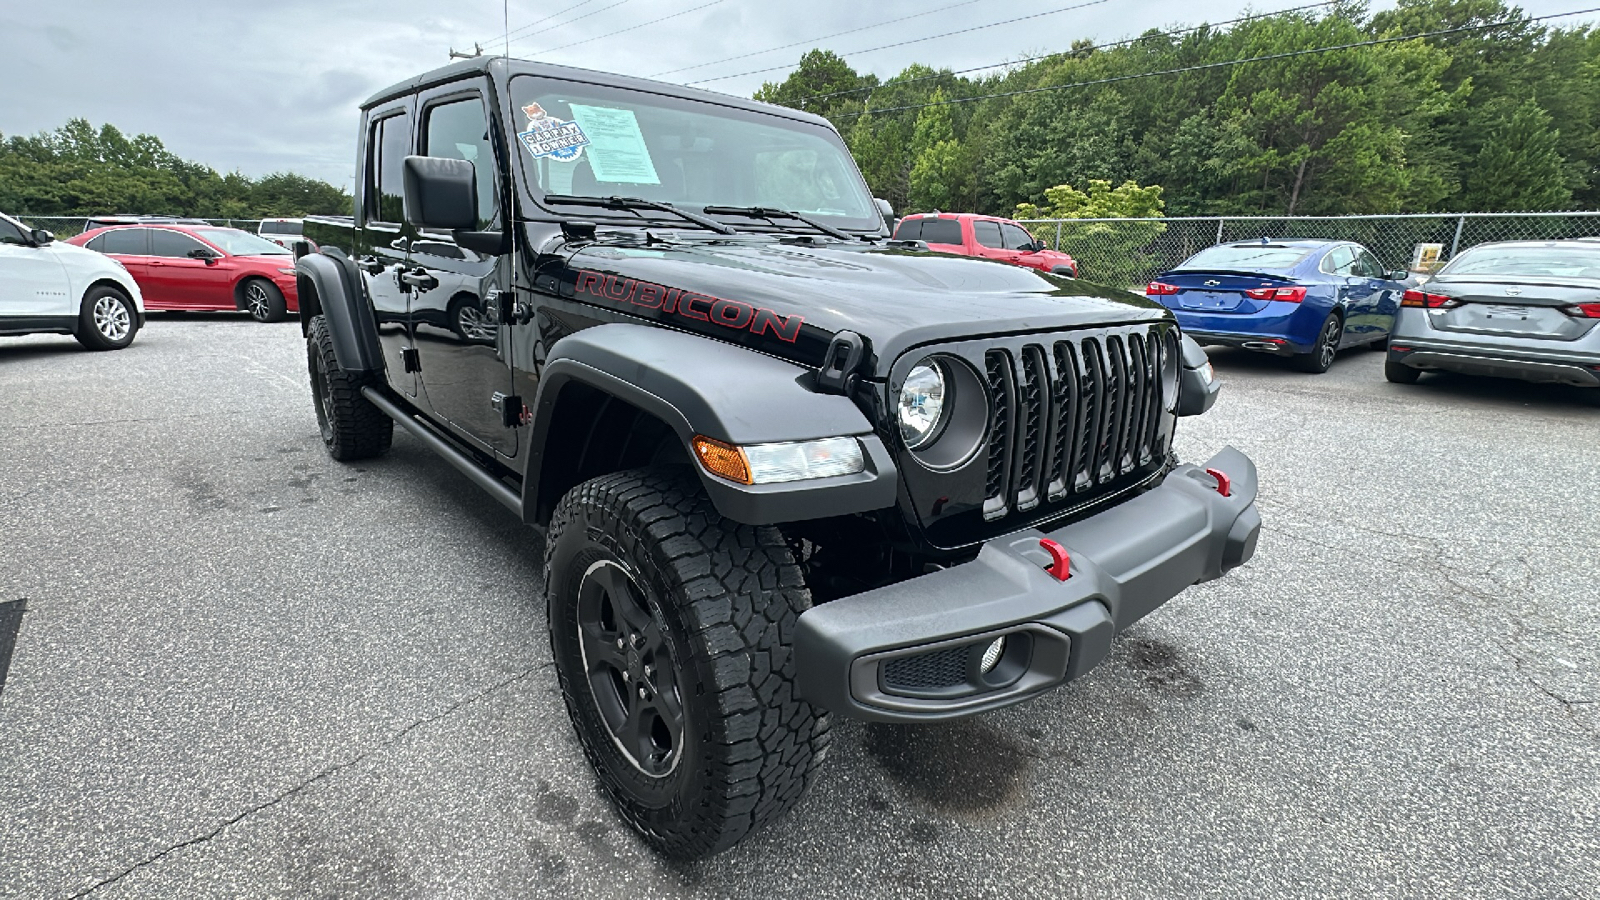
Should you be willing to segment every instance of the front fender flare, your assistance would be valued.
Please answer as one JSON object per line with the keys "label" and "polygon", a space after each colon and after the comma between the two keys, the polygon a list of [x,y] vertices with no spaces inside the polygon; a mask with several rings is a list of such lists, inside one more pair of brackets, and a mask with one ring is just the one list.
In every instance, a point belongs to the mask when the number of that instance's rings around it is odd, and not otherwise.
{"label": "front fender flare", "polygon": [[336,359],[343,370],[355,373],[378,373],[384,369],[383,356],[371,310],[363,295],[361,278],[352,261],[332,249],[301,257],[296,264],[300,312],[303,328],[308,328],[310,319],[320,312],[327,321]]}
{"label": "front fender flare", "polygon": [[551,424],[563,388],[574,382],[587,384],[659,418],[680,438],[690,459],[696,458],[690,442],[696,434],[737,445],[855,436],[862,444],[867,468],[858,474],[777,484],[741,485],[694,468],[720,514],[744,524],[763,525],[841,515],[891,507],[897,500],[897,471],[889,452],[861,411],[846,397],[814,392],[811,370],[730,344],[658,327],[613,322],[568,335],[553,345],[542,369],[532,413],[530,448],[523,483],[523,509],[530,512],[540,509],[539,480],[548,451],[562,436],[551,433]]}

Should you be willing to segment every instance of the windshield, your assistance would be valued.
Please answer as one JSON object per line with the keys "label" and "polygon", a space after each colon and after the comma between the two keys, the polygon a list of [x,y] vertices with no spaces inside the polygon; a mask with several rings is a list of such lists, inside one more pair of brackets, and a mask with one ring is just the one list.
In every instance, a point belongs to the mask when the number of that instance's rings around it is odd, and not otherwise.
{"label": "windshield", "polygon": [[1269,245],[1253,244],[1215,246],[1202,251],[1178,267],[1178,269],[1214,269],[1252,271],[1264,269],[1283,269],[1293,267],[1306,257],[1311,250],[1301,247],[1288,247],[1281,245]]}
{"label": "windshield", "polygon": [[231,255],[249,256],[284,255],[293,255],[286,248],[260,237],[237,229],[217,228],[194,229],[194,233],[204,238]]}
{"label": "windshield", "polygon": [[[699,212],[706,206],[768,207],[803,213],[844,229],[879,230],[883,223],[847,149],[830,129],[780,117],[685,99],[519,75],[512,82],[512,97],[518,109],[514,153],[521,159],[526,180],[535,193],[640,197]],[[769,227],[733,217],[739,227]]]}
{"label": "windshield", "polygon": [[1600,279],[1600,245],[1585,246],[1575,243],[1570,246],[1528,246],[1506,245],[1474,248],[1460,254],[1439,272],[1439,276],[1455,275],[1560,277]]}

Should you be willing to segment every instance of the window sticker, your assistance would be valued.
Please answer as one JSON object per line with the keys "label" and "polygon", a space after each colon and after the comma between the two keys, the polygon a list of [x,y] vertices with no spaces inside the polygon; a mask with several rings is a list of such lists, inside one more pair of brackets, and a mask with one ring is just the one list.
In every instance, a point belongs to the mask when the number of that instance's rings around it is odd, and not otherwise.
{"label": "window sticker", "polygon": [[584,147],[592,142],[578,123],[558,119],[550,115],[536,102],[522,108],[529,118],[528,129],[517,136],[535,158],[549,157],[561,162],[574,162],[581,156]]}
{"label": "window sticker", "polygon": [[573,118],[590,141],[589,159],[596,179],[601,182],[656,185],[661,184],[633,110],[571,104]]}

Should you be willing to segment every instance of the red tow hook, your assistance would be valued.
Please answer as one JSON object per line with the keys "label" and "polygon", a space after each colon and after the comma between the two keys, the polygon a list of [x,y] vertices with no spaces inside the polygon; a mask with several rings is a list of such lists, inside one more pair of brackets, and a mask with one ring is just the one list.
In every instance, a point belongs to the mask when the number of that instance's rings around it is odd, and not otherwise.
{"label": "red tow hook", "polygon": [[1231,480],[1226,474],[1216,469],[1206,469],[1206,473],[1212,476],[1217,481],[1216,489],[1219,494],[1224,497],[1231,497]]}
{"label": "red tow hook", "polygon": [[1041,547],[1052,557],[1052,564],[1045,570],[1057,580],[1064,582],[1070,578],[1070,557],[1068,551],[1060,543],[1048,538],[1041,538],[1039,542]]}

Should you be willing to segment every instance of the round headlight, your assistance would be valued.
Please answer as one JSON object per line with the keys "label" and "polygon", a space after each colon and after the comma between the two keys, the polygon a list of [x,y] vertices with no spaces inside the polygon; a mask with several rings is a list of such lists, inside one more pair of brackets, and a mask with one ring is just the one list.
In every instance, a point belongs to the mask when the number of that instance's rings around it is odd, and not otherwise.
{"label": "round headlight", "polygon": [[924,360],[911,369],[900,392],[899,407],[899,428],[908,448],[915,450],[927,445],[938,436],[944,418],[946,388],[945,379],[940,366],[932,360]]}

